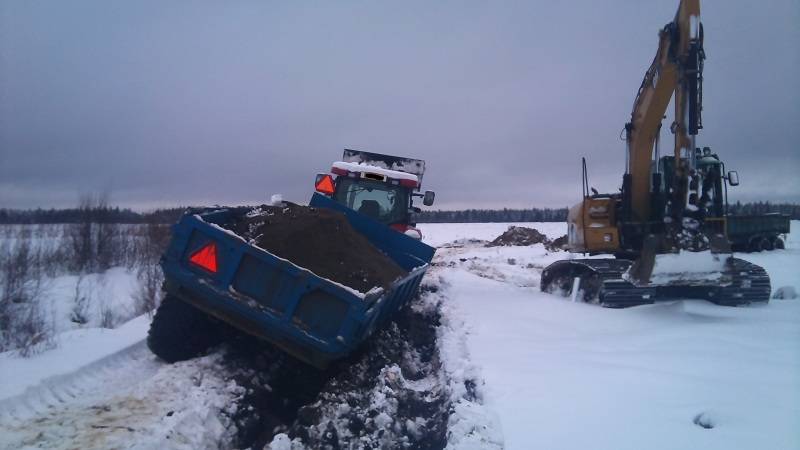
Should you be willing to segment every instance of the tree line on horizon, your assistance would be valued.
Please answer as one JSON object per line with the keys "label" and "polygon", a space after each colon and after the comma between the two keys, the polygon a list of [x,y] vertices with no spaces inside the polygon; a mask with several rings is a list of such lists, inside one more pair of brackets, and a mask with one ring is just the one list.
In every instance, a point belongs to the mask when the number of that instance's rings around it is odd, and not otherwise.
{"label": "tree line on horizon", "polygon": [[[82,223],[87,220],[87,214],[96,223],[151,224],[168,224],[175,223],[187,209],[186,207],[163,208],[145,212],[138,212],[131,209],[101,205],[85,206],[73,208],[49,209],[16,209],[0,208],[0,224],[41,224]],[[567,208],[534,208],[521,209],[477,209],[455,210],[428,210],[419,212],[416,218],[418,223],[480,223],[503,222],[565,222],[567,215]],[[800,204],[790,203],[752,202],[745,203],[737,202],[729,205],[729,213],[733,215],[752,215],[774,213],[788,214],[792,219],[800,220]]]}

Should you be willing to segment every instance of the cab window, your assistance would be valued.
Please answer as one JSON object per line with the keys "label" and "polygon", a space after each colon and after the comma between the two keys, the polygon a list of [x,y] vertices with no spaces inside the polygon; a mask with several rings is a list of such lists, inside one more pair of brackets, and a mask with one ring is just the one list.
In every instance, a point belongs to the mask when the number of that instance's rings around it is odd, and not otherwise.
{"label": "cab window", "polygon": [[407,213],[408,203],[406,190],[400,187],[370,180],[340,177],[337,182],[334,198],[337,202],[385,224],[389,224],[404,221]]}

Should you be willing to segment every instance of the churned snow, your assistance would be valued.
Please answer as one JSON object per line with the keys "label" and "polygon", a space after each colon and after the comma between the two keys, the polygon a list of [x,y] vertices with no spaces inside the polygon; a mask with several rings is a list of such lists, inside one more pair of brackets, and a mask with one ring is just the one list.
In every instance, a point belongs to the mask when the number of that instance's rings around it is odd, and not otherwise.
{"label": "churned snow", "polygon": [[170,365],[157,360],[142,343],[92,364],[70,376],[41,385],[16,402],[0,402],[0,448],[104,449],[109,448],[152,449],[214,449],[227,447],[232,437],[231,417],[236,411],[236,401],[243,393],[243,389],[227,378],[220,353]]}
{"label": "churned snow", "polygon": [[652,284],[667,284],[674,281],[704,281],[711,282],[722,278],[728,254],[713,254],[709,251],[697,252],[683,251],[675,254],[656,255],[655,262],[650,282]]}

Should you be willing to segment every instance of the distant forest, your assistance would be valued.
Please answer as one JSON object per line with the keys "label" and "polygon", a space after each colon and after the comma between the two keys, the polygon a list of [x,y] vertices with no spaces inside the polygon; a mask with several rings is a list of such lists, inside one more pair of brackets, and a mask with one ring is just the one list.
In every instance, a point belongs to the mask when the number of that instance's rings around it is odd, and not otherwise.
{"label": "distant forest", "polygon": [[[64,223],[83,223],[89,220],[99,223],[123,223],[132,224],[155,223],[175,223],[186,209],[182,207],[159,209],[148,212],[137,212],[130,209],[122,209],[118,207],[93,206],[88,208],[48,209],[38,209],[24,210],[0,208],[0,224],[41,224]],[[483,209],[422,211],[417,217],[418,223],[479,223],[502,222],[562,222],[566,220],[567,208],[554,209],[548,208],[531,208],[527,209]],[[738,202],[729,206],[729,213],[736,215],[744,215],[774,213],[781,213],[790,215],[792,219],[800,220],[800,204],[763,202],[749,203]]]}
{"label": "distant forest", "polygon": [[[566,221],[568,209],[532,208],[528,209],[505,209],[499,210],[475,209],[452,211],[422,211],[418,216],[418,222],[423,223],[480,223],[503,222],[562,222]],[[739,202],[729,205],[729,213],[735,215],[750,215],[772,213],[780,213],[790,215],[792,219],[800,220],[800,205],[788,203],[772,203],[768,202],[746,203]]]}
{"label": "distant forest", "polygon": [[177,208],[159,209],[148,212],[137,212],[130,209],[122,209],[118,207],[95,207],[86,208],[48,209],[32,209],[28,210],[10,209],[0,209],[0,224],[46,224],[69,223],[84,223],[88,221],[99,223],[143,224],[150,223],[175,223],[186,209],[182,207]]}

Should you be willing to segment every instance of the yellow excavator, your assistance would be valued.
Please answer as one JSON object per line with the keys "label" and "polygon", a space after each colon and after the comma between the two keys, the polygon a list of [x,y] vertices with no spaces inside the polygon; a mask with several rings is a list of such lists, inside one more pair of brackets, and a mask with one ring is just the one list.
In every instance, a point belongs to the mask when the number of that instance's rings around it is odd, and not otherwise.
{"label": "yellow excavator", "polygon": [[[770,279],[762,267],[731,256],[730,244],[726,236],[727,187],[738,185],[738,175],[733,171],[726,173],[724,163],[707,147],[701,149],[696,146],[696,136],[702,127],[702,94],[704,50],[699,0],[681,0],[675,19],[660,30],[658,50],[636,95],[630,120],[624,127],[627,160],[620,193],[600,194],[589,186],[585,158],[583,162],[583,201],[569,210],[567,249],[573,253],[612,254],[614,258],[588,258],[557,261],[543,271],[540,287],[543,291],[563,293],[608,307],[626,307],[672,299],[705,299],[718,304],[731,306],[769,301]],[[669,129],[675,135],[672,155],[661,156],[659,142],[662,122],[671,99],[674,99],[674,120]]]}

